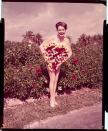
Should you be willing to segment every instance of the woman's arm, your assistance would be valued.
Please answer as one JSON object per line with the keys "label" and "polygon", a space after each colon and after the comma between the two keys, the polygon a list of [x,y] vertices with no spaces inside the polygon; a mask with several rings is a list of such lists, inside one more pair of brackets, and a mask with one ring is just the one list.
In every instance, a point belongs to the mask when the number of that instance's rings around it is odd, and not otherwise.
{"label": "woman's arm", "polygon": [[50,37],[43,41],[41,45],[38,47],[41,49],[42,53],[44,52],[44,48],[49,42],[50,41],[52,40],[54,36],[50,36]]}
{"label": "woman's arm", "polygon": [[42,43],[39,47],[41,51],[42,55],[44,51],[44,49],[43,44],[45,43]]}
{"label": "woman's arm", "polygon": [[49,61],[49,59],[46,55],[46,51],[44,50],[49,43],[49,40],[50,42],[53,38],[53,36],[50,36],[50,37],[43,41],[41,45],[39,47],[43,56],[45,60],[45,61]]}
{"label": "woman's arm", "polygon": [[70,58],[72,54],[72,50],[70,41],[68,39],[67,41],[66,45],[67,43],[69,53],[68,58]]}

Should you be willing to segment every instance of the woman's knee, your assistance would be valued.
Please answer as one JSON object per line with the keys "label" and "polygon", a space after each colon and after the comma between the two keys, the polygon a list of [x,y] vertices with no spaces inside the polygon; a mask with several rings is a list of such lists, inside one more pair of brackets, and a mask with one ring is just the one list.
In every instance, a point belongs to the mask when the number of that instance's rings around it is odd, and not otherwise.
{"label": "woman's knee", "polygon": [[59,71],[55,76],[55,83],[57,83],[59,76]]}
{"label": "woman's knee", "polygon": [[53,72],[49,72],[50,80],[52,82],[56,81],[55,80],[55,73]]}
{"label": "woman's knee", "polygon": [[56,73],[56,78],[59,76],[60,70],[59,68]]}

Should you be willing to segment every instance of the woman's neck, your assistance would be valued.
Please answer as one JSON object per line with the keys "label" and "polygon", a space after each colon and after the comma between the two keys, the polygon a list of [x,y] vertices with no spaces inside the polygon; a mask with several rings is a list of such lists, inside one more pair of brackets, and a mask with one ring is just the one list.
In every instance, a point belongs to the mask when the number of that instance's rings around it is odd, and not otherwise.
{"label": "woman's neck", "polygon": [[60,37],[58,34],[57,36],[61,43],[62,41],[63,43],[65,36],[61,37]]}

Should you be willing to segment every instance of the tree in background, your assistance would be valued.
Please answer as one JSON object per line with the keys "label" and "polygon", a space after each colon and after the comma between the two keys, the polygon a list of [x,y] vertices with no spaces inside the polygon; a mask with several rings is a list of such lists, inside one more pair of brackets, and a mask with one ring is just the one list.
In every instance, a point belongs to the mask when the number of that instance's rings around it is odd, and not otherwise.
{"label": "tree in background", "polygon": [[103,36],[101,34],[97,34],[92,36],[84,34],[82,34],[78,39],[76,43],[76,44],[80,43],[81,46],[85,46],[89,44],[102,44],[103,42]]}
{"label": "tree in background", "polygon": [[21,35],[23,36],[22,42],[27,43],[34,43],[38,45],[39,45],[43,42],[43,38],[41,34],[39,33],[35,34],[31,31],[26,31],[25,35]]}

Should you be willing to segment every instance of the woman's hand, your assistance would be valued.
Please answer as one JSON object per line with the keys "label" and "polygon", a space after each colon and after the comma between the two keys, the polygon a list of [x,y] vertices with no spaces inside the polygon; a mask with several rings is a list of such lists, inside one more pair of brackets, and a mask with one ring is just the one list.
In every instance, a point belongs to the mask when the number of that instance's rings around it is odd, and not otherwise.
{"label": "woman's hand", "polygon": [[42,43],[39,47],[42,53],[44,52],[44,47],[43,49]]}
{"label": "woman's hand", "polygon": [[70,49],[68,58],[70,58],[72,54],[72,49],[71,51]]}

